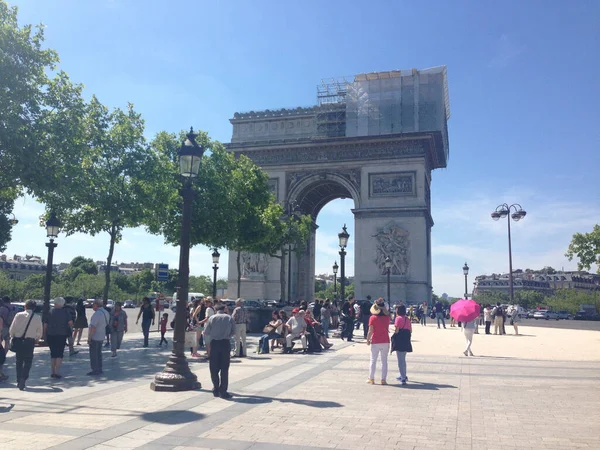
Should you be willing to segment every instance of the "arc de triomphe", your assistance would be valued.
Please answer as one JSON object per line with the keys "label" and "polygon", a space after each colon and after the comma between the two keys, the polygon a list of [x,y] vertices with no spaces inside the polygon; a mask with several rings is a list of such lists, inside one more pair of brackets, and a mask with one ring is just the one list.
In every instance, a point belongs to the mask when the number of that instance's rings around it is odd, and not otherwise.
{"label": "arc de triomphe", "polygon": [[[392,259],[391,294],[393,301],[422,301],[431,299],[432,280],[431,265],[431,230],[432,224],[430,190],[432,169],[446,167],[448,156],[447,122],[449,113],[446,67],[423,70],[408,70],[363,74],[347,79],[324,80],[317,88],[318,104],[314,107],[243,113],[236,113],[232,119],[233,133],[229,151],[247,155],[267,172],[276,200],[282,203],[296,201],[302,213],[311,214],[315,223],[319,212],[328,202],[340,198],[350,198],[354,201],[355,242],[354,265],[355,294],[357,298],[386,296],[387,278],[384,262],[387,256]],[[287,274],[288,262],[262,255],[243,254],[241,296],[248,299],[276,300],[280,298],[280,264],[285,264]],[[314,296],[315,258],[315,226],[306,248],[299,256],[291,252],[291,300],[311,300]],[[229,254],[228,290],[233,296],[237,291],[236,251]]]}

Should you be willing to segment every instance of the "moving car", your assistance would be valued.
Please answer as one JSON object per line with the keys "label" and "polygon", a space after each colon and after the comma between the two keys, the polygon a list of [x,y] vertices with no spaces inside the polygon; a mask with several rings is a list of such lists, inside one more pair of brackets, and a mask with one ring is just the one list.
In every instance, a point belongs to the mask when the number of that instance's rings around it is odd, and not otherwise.
{"label": "moving car", "polygon": [[135,305],[133,301],[131,300],[125,300],[123,307],[124,308],[135,308]]}
{"label": "moving car", "polygon": [[568,320],[570,317],[568,311],[564,310],[559,310],[557,314],[558,315],[558,319]]}
{"label": "moving car", "polygon": [[110,299],[108,299],[106,305],[106,307],[111,309],[114,308],[114,301]]}
{"label": "moving car", "polygon": [[95,299],[88,299],[84,301],[84,304],[85,308],[92,308],[94,303]]}

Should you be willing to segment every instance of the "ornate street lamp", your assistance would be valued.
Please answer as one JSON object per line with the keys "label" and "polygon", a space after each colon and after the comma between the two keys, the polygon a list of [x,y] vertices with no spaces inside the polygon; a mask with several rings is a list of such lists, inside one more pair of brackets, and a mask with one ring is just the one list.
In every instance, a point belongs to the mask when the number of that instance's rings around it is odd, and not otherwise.
{"label": "ornate street lamp", "polygon": [[465,263],[463,267],[463,272],[465,279],[465,291],[464,298],[467,299],[468,299],[468,289],[467,285],[468,281],[467,281],[469,270],[469,268],[466,262]]}
{"label": "ornate street lamp", "polygon": [[58,246],[54,241],[58,236],[61,225],[54,212],[51,212],[50,217],[46,224],[47,237],[49,238],[49,242],[45,244],[48,249],[47,263],[44,290],[44,301],[42,313],[42,320],[45,324],[48,319],[50,304],[50,294],[52,277],[53,267],[53,257],[54,249]]}
{"label": "ornate street lamp", "polygon": [[181,194],[183,198],[182,227],[180,243],[179,274],[178,278],[177,299],[172,353],[162,372],[157,374],[150,386],[152,390],[174,392],[198,389],[202,386],[198,381],[196,376],[189,368],[184,350],[187,306],[189,287],[189,259],[192,209],[193,197],[192,179],[198,176],[201,160],[205,149],[196,143],[196,135],[191,128],[179,150],[180,173],[184,178],[184,184]]}
{"label": "ornate street lamp", "polygon": [[220,255],[217,249],[215,248],[212,254],[213,268],[213,298],[216,302],[217,292],[217,274]]}
{"label": "ornate street lamp", "polygon": [[338,234],[340,250],[339,254],[341,259],[340,264],[341,273],[340,282],[340,289],[342,303],[346,300],[345,297],[345,263],[346,249],[349,237],[345,223],[341,232]]}
{"label": "ornate street lamp", "polygon": [[[509,288],[511,305],[514,305],[514,298],[513,277],[512,264],[511,233],[510,222],[511,216],[514,221],[518,221],[526,216],[526,211],[523,210],[520,204],[513,204],[509,206],[508,204],[504,203],[505,204],[499,205],[491,215],[492,219],[496,221],[502,218],[507,218],[508,230],[509,265]],[[514,211],[512,215],[510,211]]]}
{"label": "ornate street lamp", "polygon": [[337,297],[337,274],[339,266],[338,267],[337,261],[335,261],[333,267],[332,266],[334,277],[334,301]]}
{"label": "ornate street lamp", "polygon": [[392,261],[388,255],[385,260],[385,265],[387,276],[387,298],[389,309],[391,315],[391,305],[392,307],[391,300],[390,277],[391,273],[392,263]]}
{"label": "ornate street lamp", "polygon": [[9,223],[11,226],[15,226],[17,225],[19,221],[18,221],[13,213],[11,213],[12,217],[12,219],[9,219]]}

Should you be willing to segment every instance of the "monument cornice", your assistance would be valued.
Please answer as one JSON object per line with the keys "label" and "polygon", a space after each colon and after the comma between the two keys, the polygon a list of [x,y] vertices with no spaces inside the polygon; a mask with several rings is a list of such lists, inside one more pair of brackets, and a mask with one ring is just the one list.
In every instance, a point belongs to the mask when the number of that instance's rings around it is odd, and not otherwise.
{"label": "monument cornice", "polygon": [[358,218],[388,218],[411,217],[424,217],[429,223],[429,227],[434,225],[429,206],[423,207],[401,208],[390,208],[382,207],[353,209],[352,212]]}
{"label": "monument cornice", "polygon": [[434,151],[435,139],[432,133],[421,133],[412,136],[400,135],[390,136],[374,139],[370,137],[328,139],[297,142],[276,143],[261,145],[228,144],[227,148],[237,156],[244,154],[259,165],[264,166],[350,161],[394,159],[416,157],[424,157]]}

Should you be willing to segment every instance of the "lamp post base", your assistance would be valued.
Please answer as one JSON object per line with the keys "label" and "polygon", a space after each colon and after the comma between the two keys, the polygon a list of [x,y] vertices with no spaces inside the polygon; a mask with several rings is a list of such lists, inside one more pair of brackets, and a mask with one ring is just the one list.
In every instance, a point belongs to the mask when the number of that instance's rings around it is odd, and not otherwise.
{"label": "lamp post base", "polygon": [[190,370],[185,356],[178,356],[173,353],[169,358],[163,371],[156,375],[154,380],[149,387],[154,391],[175,392],[201,389],[201,384],[194,373]]}

